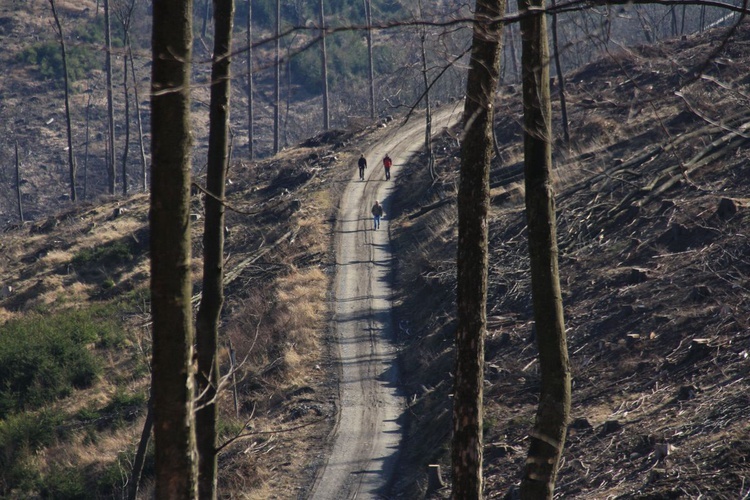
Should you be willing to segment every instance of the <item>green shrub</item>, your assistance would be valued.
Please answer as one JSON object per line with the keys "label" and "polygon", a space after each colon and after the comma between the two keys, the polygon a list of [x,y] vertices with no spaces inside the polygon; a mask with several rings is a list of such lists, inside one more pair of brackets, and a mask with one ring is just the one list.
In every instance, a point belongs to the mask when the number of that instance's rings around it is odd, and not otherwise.
{"label": "green shrub", "polygon": [[[43,78],[55,80],[62,82],[64,77],[62,56],[59,44],[55,42],[43,42],[29,47],[18,55],[19,62],[35,65]],[[100,66],[95,52],[86,46],[69,44],[66,48],[68,74],[70,81],[76,81],[85,78],[94,69]]]}
{"label": "green shrub", "polygon": [[43,497],[58,500],[87,500],[93,496],[87,491],[86,479],[82,471],[72,467],[67,467],[53,466],[49,473],[40,481],[39,489]]}
{"label": "green shrub", "polygon": [[38,472],[30,465],[31,459],[39,450],[54,443],[60,436],[61,425],[64,417],[61,412],[51,411],[44,411],[36,413],[24,413],[10,416],[4,420],[0,420],[0,495],[4,495],[8,492],[2,489],[12,488],[31,489],[38,478]]}
{"label": "green shrub", "polygon": [[111,309],[103,307],[88,310],[70,311],[48,315],[32,314],[23,319],[11,321],[0,327],[0,418],[16,411],[38,408],[52,400],[69,394],[75,389],[90,387],[101,373],[101,367],[88,345],[93,344],[112,346],[122,342],[124,335],[112,316]]}
{"label": "green shrub", "polygon": [[131,261],[134,257],[132,252],[128,245],[122,241],[114,241],[109,244],[92,248],[83,249],[73,257],[72,262],[77,267],[94,265],[101,266],[108,266],[120,264]]}

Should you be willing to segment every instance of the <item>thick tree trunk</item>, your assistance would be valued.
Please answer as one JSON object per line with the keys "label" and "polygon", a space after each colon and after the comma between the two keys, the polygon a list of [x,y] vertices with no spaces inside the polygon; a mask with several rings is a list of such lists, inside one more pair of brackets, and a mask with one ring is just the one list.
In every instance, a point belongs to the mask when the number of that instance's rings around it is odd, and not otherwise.
{"label": "thick tree trunk", "polygon": [[153,56],[151,94],[152,120],[152,172],[150,218],[151,240],[151,282],[153,329],[152,384],[156,468],[155,497],[161,500],[185,500],[197,497],[197,471],[193,409],[193,339],[190,260],[191,256],[190,187],[191,130],[190,125],[190,73],[192,54],[192,0],[163,0],[153,3],[153,23],[152,44]]}
{"label": "thick tree trunk", "polygon": [[547,34],[543,11],[544,0],[521,0],[518,5],[521,12],[527,11],[521,22],[523,44],[522,59],[524,115],[524,165],[529,245],[534,313],[541,374],[540,398],[534,427],[530,434],[530,447],[521,485],[521,498],[525,500],[552,499],[558,466],[565,439],[570,410],[570,373],[563,317],[562,300],[558,272],[558,257],[554,195],[551,174],[552,169],[551,148],[551,111],[549,81]]}
{"label": "thick tree trunk", "polygon": [[64,99],[68,152],[69,174],[70,189],[71,201],[77,201],[76,188],[76,168],[72,137],[72,129],[70,105],[69,90],[69,82],[66,47],[61,24],[56,8],[54,0],[49,0],[59,38],[63,68],[64,86]]}
{"label": "thick tree trunk", "polygon": [[196,413],[197,445],[199,460],[199,497],[203,500],[211,500],[217,498],[217,457],[216,452],[218,407],[216,400],[220,378],[218,356],[218,331],[221,311],[224,299],[223,289],[224,213],[225,184],[228,161],[230,94],[230,69],[231,39],[234,11],[234,0],[214,0],[214,44],[211,81],[210,125],[207,174],[207,189],[204,234],[203,287],[196,325],[198,372],[196,378],[199,409]]}
{"label": "thick tree trunk", "polygon": [[115,145],[114,112],[113,95],[112,68],[111,55],[112,51],[110,21],[110,11],[109,0],[104,0],[105,32],[105,61],[106,83],[107,107],[108,139],[108,149],[109,153],[107,163],[108,180],[109,184],[109,194],[115,194],[116,184],[115,159],[116,158]]}
{"label": "thick tree trunk", "polygon": [[492,127],[494,116],[494,100],[499,74],[502,34],[501,18],[505,9],[504,0],[477,0],[464,117],[464,137],[461,148],[461,167],[458,200],[457,305],[458,328],[456,334],[456,355],[453,420],[452,464],[453,480],[452,499],[472,500],[482,498],[483,385],[484,339],[486,324],[488,241],[487,221],[490,205],[489,174],[492,153]]}

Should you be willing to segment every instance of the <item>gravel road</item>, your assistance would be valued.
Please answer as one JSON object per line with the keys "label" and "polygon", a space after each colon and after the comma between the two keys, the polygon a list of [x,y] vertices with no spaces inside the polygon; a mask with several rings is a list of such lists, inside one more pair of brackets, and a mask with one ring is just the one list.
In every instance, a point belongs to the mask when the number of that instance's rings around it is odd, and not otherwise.
{"label": "gravel road", "polygon": [[[391,253],[388,212],[394,184],[401,170],[424,142],[424,121],[414,119],[403,127],[391,123],[393,131],[383,140],[364,153],[368,163],[364,181],[360,181],[356,165],[351,166],[352,176],[343,196],[337,220],[335,243],[337,271],[334,283],[335,321],[340,374],[338,412],[331,453],[325,466],[321,469],[309,498],[313,500],[366,499],[388,499],[388,489],[395,473],[402,431],[399,421],[403,408],[403,399],[398,390],[399,375],[395,361],[395,347],[392,342],[394,333],[391,315]],[[460,107],[447,107],[433,115],[433,130],[437,131],[460,117]],[[374,230],[370,210],[376,199],[384,206],[385,216],[378,230]],[[393,158],[390,181],[385,180],[382,158],[387,153]]]}

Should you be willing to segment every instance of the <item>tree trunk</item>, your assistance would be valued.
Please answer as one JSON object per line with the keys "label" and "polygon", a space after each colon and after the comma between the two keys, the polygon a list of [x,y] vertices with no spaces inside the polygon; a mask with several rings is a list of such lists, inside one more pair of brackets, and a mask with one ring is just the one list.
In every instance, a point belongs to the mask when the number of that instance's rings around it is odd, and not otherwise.
{"label": "tree trunk", "polygon": [[[515,45],[515,24],[509,24],[507,31],[507,37],[509,45],[508,52],[510,55],[512,65],[513,77],[511,81],[514,83],[518,81],[520,72],[519,67]],[[506,13],[508,13],[508,9],[510,9],[510,4],[506,2]]]}
{"label": "tree trunk", "polygon": [[330,117],[328,87],[327,55],[326,38],[326,29],[324,11],[324,4],[323,0],[319,0],[319,12],[321,36],[321,63],[322,83],[323,105],[323,127],[325,131],[328,131],[330,127]]}
{"label": "tree trunk", "polygon": [[218,356],[218,331],[221,311],[224,299],[223,289],[224,237],[224,203],[229,137],[231,39],[234,11],[234,0],[214,0],[214,44],[211,81],[210,123],[205,210],[203,276],[203,290],[196,322],[196,336],[198,372],[196,377],[199,409],[196,414],[197,443],[199,462],[199,497],[203,500],[211,500],[217,498],[217,457],[216,453],[218,406],[216,400],[220,378]]}
{"label": "tree trunk", "polygon": [[246,70],[248,107],[247,108],[248,132],[248,155],[251,161],[254,157],[253,138],[254,134],[253,125],[253,76],[252,72],[253,68],[252,27],[252,0],[247,0],[246,36],[247,48]]}
{"label": "tree trunk", "polygon": [[21,190],[20,187],[21,183],[20,170],[20,165],[18,149],[18,143],[16,140],[15,145],[15,165],[16,183],[17,205],[19,218],[19,222],[23,225],[24,219]]}
{"label": "tree trunk", "polygon": [[85,144],[84,153],[83,176],[83,192],[82,197],[85,201],[87,197],[88,191],[88,168],[89,152],[90,130],[90,116],[92,96],[93,92],[89,91],[87,102],[85,117]]}
{"label": "tree trunk", "polygon": [[[429,172],[432,180],[435,180],[436,176],[434,169],[434,161],[432,147],[432,121],[430,95],[430,87],[428,77],[428,72],[426,48],[426,34],[427,30],[425,25],[420,25],[420,51],[422,66],[422,71],[425,106],[425,137],[424,148],[425,152],[428,156],[428,162]],[[423,18],[422,4],[421,0],[418,3],[420,19]]]}
{"label": "tree trunk", "polygon": [[461,147],[461,167],[458,200],[457,304],[456,358],[454,392],[452,459],[453,484],[452,499],[472,500],[482,498],[483,385],[484,341],[486,322],[488,243],[487,221],[490,205],[489,173],[492,154],[492,132],[495,92],[499,76],[502,30],[501,18],[505,9],[504,0],[477,0],[465,107],[463,116],[464,138]]}
{"label": "tree trunk", "polygon": [[150,442],[153,426],[153,405],[150,397],[147,407],[147,412],[139,443],[133,462],[130,480],[128,487],[128,500],[136,500],[140,484],[143,469],[145,462],[147,450]]}
{"label": "tree trunk", "polygon": [[130,64],[133,82],[133,87],[138,134],[139,150],[140,155],[142,188],[144,192],[147,190],[148,183],[147,174],[147,167],[142,120],[140,109],[140,103],[138,89],[138,82],[135,70],[133,54],[132,53],[132,46],[128,45],[128,56],[130,60]]}
{"label": "tree trunk", "polygon": [[110,194],[115,194],[116,183],[115,160],[116,156],[115,151],[115,140],[114,119],[113,96],[112,69],[111,54],[112,50],[110,22],[110,13],[109,0],[104,0],[105,32],[105,61],[106,83],[107,106],[108,128],[108,147],[109,153],[107,163],[107,168]]}
{"label": "tree trunk", "polygon": [[523,43],[522,58],[524,117],[524,166],[528,231],[534,313],[541,374],[540,398],[534,427],[530,434],[530,447],[521,484],[521,498],[525,500],[553,499],[557,470],[565,439],[570,410],[570,377],[558,267],[555,209],[551,172],[552,168],[551,149],[551,107],[550,100],[547,34],[543,9],[545,0],[520,0],[519,9],[523,15],[520,23]]}
{"label": "tree trunk", "polygon": [[[559,47],[557,28],[557,14],[552,13],[552,31],[553,49],[557,79],[558,88],[561,110],[561,115],[564,145],[567,151],[570,145],[570,139],[567,112],[565,86],[565,82],[561,65]],[[556,0],[551,0],[551,5],[554,9],[556,5]]]}
{"label": "tree trunk", "polygon": [[67,62],[67,53],[62,28],[56,8],[54,0],[49,0],[53,15],[55,24],[59,37],[63,69],[64,87],[64,102],[65,108],[68,154],[69,174],[70,190],[71,200],[75,202],[77,198],[76,193],[76,166],[74,158],[74,153],[72,137],[72,130],[69,93],[69,82]]}
{"label": "tree trunk", "polygon": [[372,34],[371,0],[364,0],[364,4],[366,21],[368,54],[369,87],[369,102],[370,118],[374,120],[376,111],[375,108],[375,94],[374,73],[373,56],[372,47],[373,47]]}
{"label": "tree trunk", "polygon": [[274,137],[273,141],[274,149],[274,153],[280,152],[280,93],[281,63],[280,42],[281,20],[281,15],[280,0],[276,0],[276,13],[275,36],[275,76],[274,99]]}
{"label": "tree trunk", "polygon": [[153,325],[152,388],[154,412],[155,459],[156,463],[155,498],[185,500],[197,497],[197,472],[193,410],[193,340],[190,261],[191,253],[190,193],[191,147],[190,110],[190,74],[192,55],[192,0],[162,0],[153,3],[152,64],[151,104],[152,110],[152,169],[150,215],[151,288]]}
{"label": "tree trunk", "polygon": [[[127,197],[128,191],[128,162],[130,135],[130,109],[128,81],[128,58],[126,55],[123,59],[123,84],[124,106],[124,122],[125,133],[121,167],[122,179],[122,194]],[[129,38],[126,30],[123,39],[123,44],[127,49],[129,42]]]}

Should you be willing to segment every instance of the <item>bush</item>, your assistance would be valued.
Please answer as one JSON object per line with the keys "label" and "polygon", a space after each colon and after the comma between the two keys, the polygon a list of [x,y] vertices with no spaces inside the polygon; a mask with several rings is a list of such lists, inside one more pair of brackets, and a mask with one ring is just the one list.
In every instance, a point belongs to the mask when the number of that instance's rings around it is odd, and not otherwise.
{"label": "bush", "polygon": [[[24,50],[18,57],[20,62],[37,66],[41,76],[46,79],[57,80],[62,83],[64,77],[62,56],[59,44],[55,42],[46,42],[34,45]],[[94,52],[85,46],[77,45],[66,45],[67,62],[69,79],[73,82],[84,78],[94,69],[100,66]]]}
{"label": "bush", "polygon": [[89,344],[112,346],[122,342],[123,334],[119,326],[112,318],[112,310],[103,307],[81,311],[69,311],[48,315],[33,314],[21,320],[11,321],[0,327],[0,380],[4,381],[0,389],[0,419],[13,412],[38,408],[52,400],[69,394],[75,389],[90,387],[101,373],[101,366],[89,348]]}
{"label": "bush", "polygon": [[30,465],[30,459],[41,449],[54,443],[59,436],[59,430],[63,420],[63,416],[60,412],[46,411],[38,413],[28,413],[11,416],[4,420],[0,421],[0,496],[8,493],[5,489],[15,488],[30,489],[38,478],[38,473]]}

